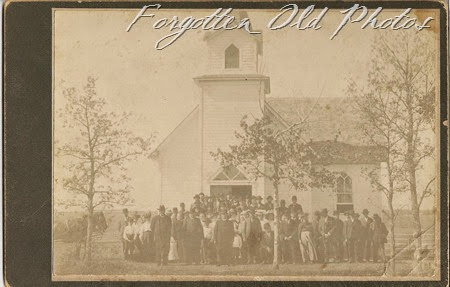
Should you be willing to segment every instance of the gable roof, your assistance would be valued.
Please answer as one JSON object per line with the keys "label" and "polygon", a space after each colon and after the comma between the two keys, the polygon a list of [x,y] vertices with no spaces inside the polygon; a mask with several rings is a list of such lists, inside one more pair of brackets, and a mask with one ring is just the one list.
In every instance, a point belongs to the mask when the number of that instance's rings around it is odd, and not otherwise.
{"label": "gable roof", "polygon": [[336,140],[356,145],[363,145],[368,144],[362,141],[364,137],[358,126],[359,122],[354,110],[351,98],[345,97],[323,97],[319,98],[307,97],[291,97],[277,98],[267,97],[266,101],[279,115],[289,125],[301,121],[307,117],[308,130],[305,133],[305,139],[315,141],[332,141]]}
{"label": "gable roof", "polygon": [[337,164],[364,164],[385,162],[387,159],[386,149],[380,146],[359,146],[337,141],[318,141],[312,142],[309,145],[314,151],[317,158],[313,160],[313,163],[322,165]]}
{"label": "gable roof", "polygon": [[[358,128],[358,119],[355,115],[350,99],[346,98],[307,98],[266,98],[265,105],[265,113],[275,119],[276,123],[279,128],[284,128],[307,117],[308,117],[309,128],[305,133],[305,138],[310,139],[309,146],[313,150],[317,157],[313,162],[317,164],[351,164],[378,163],[386,161],[386,150],[382,147],[366,145],[362,140],[362,134]],[[159,151],[189,119],[199,116],[199,105],[197,105],[152,152],[152,156],[157,156]]]}
{"label": "gable roof", "polygon": [[194,107],[194,108],[178,125],[174,128],[154,150],[151,154],[151,156],[157,156],[159,151],[163,148],[166,143],[170,140],[170,138],[174,136],[178,130],[182,127],[184,123],[189,121],[190,119],[195,117],[198,116],[199,106],[200,105],[198,105]]}

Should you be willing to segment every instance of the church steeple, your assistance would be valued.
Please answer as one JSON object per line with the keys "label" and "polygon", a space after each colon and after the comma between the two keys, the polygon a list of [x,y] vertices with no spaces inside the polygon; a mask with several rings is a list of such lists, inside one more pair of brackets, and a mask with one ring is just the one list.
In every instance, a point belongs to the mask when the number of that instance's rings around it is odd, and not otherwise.
{"label": "church steeple", "polygon": [[[260,56],[262,56],[262,34],[251,34],[243,29],[237,29],[233,30],[227,30],[209,31],[205,34],[204,39],[207,43],[208,51],[208,57],[207,74],[258,74],[258,64]],[[229,15],[235,17],[235,22],[238,23],[243,19],[248,17],[247,12],[240,10],[235,10]]]}

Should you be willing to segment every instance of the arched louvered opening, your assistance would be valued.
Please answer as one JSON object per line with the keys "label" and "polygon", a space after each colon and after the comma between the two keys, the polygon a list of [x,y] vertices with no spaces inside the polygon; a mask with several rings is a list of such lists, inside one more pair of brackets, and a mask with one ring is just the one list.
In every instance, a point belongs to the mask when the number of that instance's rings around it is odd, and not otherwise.
{"label": "arched louvered opening", "polygon": [[231,44],[225,51],[225,67],[226,69],[235,68],[239,68],[239,50],[235,45]]}

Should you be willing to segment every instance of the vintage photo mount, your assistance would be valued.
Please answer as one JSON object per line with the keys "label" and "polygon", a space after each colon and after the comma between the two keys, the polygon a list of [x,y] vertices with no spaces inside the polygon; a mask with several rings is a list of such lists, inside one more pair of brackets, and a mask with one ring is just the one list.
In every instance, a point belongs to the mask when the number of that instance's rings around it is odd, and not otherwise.
{"label": "vintage photo mount", "polygon": [[[94,283],[78,282],[54,282],[51,278],[51,251],[52,177],[52,8],[115,8],[140,9],[149,2],[38,2],[10,1],[4,5],[3,52],[3,61],[4,94],[3,101],[3,156],[4,170],[3,175],[4,215],[4,273],[6,286],[84,286]],[[408,282],[408,285],[427,286],[448,286],[448,121],[448,79],[448,12],[445,3],[430,1],[397,1],[365,2],[356,2],[371,9],[381,6],[385,9],[402,8],[425,9],[440,9],[440,121],[438,125],[440,130],[440,202],[441,236],[440,241],[441,281],[432,281]],[[155,1],[163,4],[166,9],[224,8],[247,9],[278,9],[289,2],[284,1],[264,2],[174,2]],[[308,2],[296,2],[300,9],[312,4],[318,8],[345,9],[354,3],[346,2]],[[336,284],[374,286],[381,284],[402,286],[407,282],[342,282],[307,282],[308,285]],[[227,284],[264,285],[269,286],[270,282],[231,282]],[[121,286],[126,282],[102,282],[100,286]],[[153,282],[157,284],[178,286],[182,282]],[[138,286],[148,286],[147,282],[134,282]],[[192,282],[188,284],[208,284],[197,282]]]}

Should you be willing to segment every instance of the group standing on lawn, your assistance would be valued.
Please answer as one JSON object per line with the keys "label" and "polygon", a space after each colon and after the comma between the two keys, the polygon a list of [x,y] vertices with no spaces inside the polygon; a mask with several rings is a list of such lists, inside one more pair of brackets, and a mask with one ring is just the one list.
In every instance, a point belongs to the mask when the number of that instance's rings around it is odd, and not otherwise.
{"label": "group standing on lawn", "polygon": [[[119,225],[119,231],[125,259],[155,262],[159,265],[166,265],[169,261],[187,264],[209,264],[224,265],[266,263],[272,263],[274,254],[274,231],[275,223],[273,198],[269,195],[264,203],[262,197],[255,196],[245,199],[231,196],[209,197],[201,193],[194,196],[194,201],[187,211],[184,203],[167,211],[164,205],[159,206],[157,215],[151,216],[150,211],[142,216],[136,213],[132,217],[127,209],[123,209],[123,217]],[[282,199],[278,209],[279,223],[278,254],[280,263],[285,264],[344,262],[342,261],[354,262],[385,261],[384,246],[387,241],[388,230],[377,213],[370,217],[367,209],[362,210],[362,216],[350,210],[343,213],[345,218],[341,220],[341,214],[335,210],[331,217],[327,209],[314,212],[311,221],[308,214],[304,212],[301,206],[294,195],[289,206]]]}

